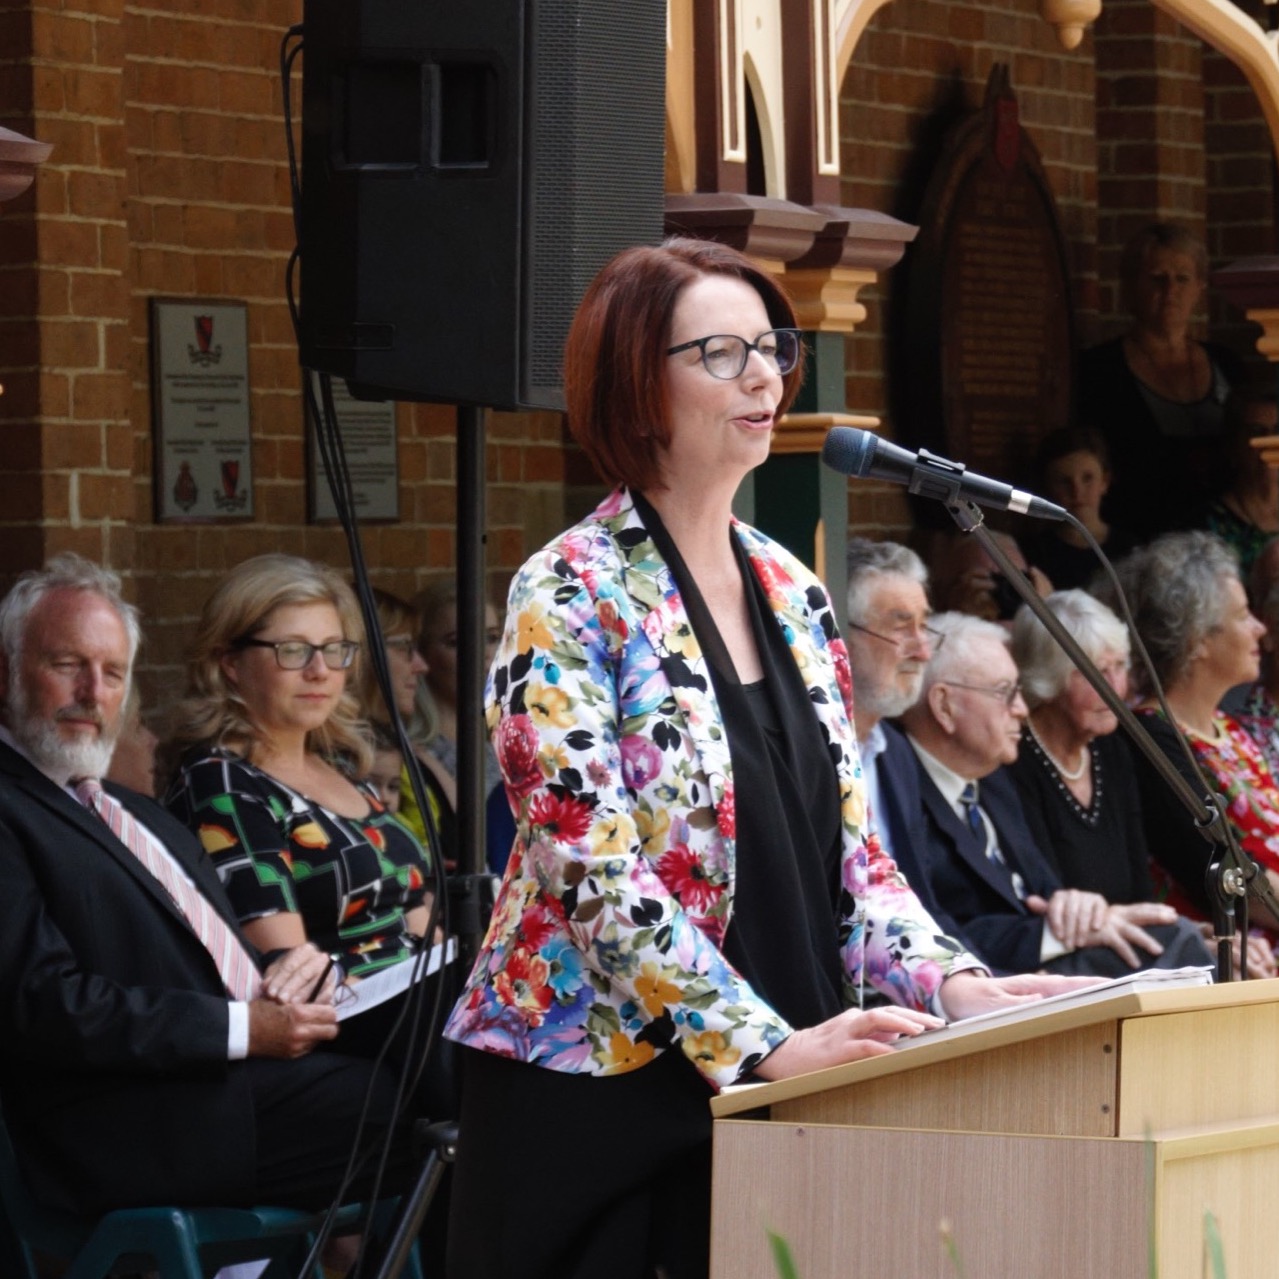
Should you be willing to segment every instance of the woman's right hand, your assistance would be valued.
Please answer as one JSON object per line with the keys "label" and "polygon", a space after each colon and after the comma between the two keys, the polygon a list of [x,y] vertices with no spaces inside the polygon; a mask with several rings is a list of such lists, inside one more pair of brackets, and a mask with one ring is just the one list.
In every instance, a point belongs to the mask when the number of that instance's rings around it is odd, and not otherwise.
{"label": "woman's right hand", "polygon": [[940,1018],[904,1007],[883,1007],[867,1011],[847,1010],[810,1029],[795,1031],[753,1070],[754,1076],[766,1080],[776,1080],[805,1074],[892,1051],[891,1045],[903,1036],[912,1037],[928,1030],[941,1028],[946,1023]]}

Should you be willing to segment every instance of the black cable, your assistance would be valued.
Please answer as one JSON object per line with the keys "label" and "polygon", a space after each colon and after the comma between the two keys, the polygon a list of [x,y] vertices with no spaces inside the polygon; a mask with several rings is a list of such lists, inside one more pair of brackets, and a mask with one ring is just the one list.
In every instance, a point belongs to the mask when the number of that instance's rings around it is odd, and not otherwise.
{"label": "black cable", "polygon": [[[366,630],[366,650],[386,706],[424,824],[433,898],[421,950],[411,962],[415,965],[410,986],[374,1065],[380,1067],[391,1043],[408,1022],[405,1057],[401,1065],[389,1130],[393,1134],[416,1090],[434,1045],[438,1042],[446,991],[447,949],[450,934],[443,850],[418,758],[397,709],[383,637],[365,561],[350,475],[333,402],[331,377],[326,373],[316,373],[321,390],[318,402],[311,370],[302,366],[304,401],[329,483],[337,516],[346,537],[354,584]],[[281,44],[280,67],[291,201],[297,243],[286,265],[286,303],[300,348],[300,316],[295,288],[297,267],[301,259],[301,184],[294,137],[291,92],[294,63],[304,47],[304,27],[296,24],[287,30]],[[361,1140],[367,1120],[370,1096],[366,1094],[349,1160],[324,1223],[302,1268],[300,1279],[310,1273],[331,1231],[361,1160]],[[438,980],[423,1034],[423,1005],[428,996],[427,968],[438,928],[444,934]],[[382,1147],[368,1202],[379,1200],[389,1154],[389,1142]],[[361,1273],[367,1249],[362,1245],[352,1275]]]}

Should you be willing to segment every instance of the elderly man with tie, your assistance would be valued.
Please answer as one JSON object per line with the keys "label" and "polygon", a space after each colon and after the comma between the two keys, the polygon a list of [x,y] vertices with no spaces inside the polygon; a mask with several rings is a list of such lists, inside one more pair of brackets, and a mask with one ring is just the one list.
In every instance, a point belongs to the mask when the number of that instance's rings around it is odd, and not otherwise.
{"label": "elderly man with tie", "polygon": [[933,897],[977,952],[995,968],[1007,972],[1035,971],[1113,977],[1144,967],[1178,967],[1211,962],[1196,931],[1177,919],[1174,909],[1158,903],[1111,905],[1099,894],[1063,887],[1029,834],[1014,781],[1002,766],[1015,760],[1027,712],[1004,627],[967,615],[948,612],[929,619],[937,638],[918,699],[901,718],[916,759],[924,822],[913,852]]}
{"label": "elderly man with tie", "polygon": [[119,731],[140,635],[137,613],[121,599],[117,575],[69,554],[23,576],[0,606],[0,1101],[31,1189],[44,1202],[85,1212],[150,1203],[325,1205],[341,1179],[367,1091],[370,1097],[369,1143],[392,1140],[393,1179],[404,1164],[404,1139],[390,1130],[393,1086],[366,1062],[312,1050],[338,1033],[326,958],[308,945],[285,952],[266,964],[242,939],[215,872],[194,837],[149,799],[102,781]]}

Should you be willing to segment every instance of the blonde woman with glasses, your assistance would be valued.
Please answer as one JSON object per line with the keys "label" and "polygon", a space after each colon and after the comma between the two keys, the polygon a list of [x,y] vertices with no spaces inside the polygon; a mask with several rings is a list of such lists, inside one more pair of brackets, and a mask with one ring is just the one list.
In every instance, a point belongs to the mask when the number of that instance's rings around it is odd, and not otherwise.
{"label": "blonde woman with glasses", "polygon": [[[413,960],[429,925],[428,861],[421,845],[364,780],[373,756],[355,685],[365,636],[354,594],[334,570],[300,558],[271,553],[247,561],[234,568],[205,604],[189,661],[186,695],[179,706],[172,752],[178,762],[164,803],[197,834],[217,868],[248,939],[266,954],[310,940],[333,957],[342,995],[372,975]],[[392,1061],[411,1051],[405,1031],[395,1029],[403,994],[343,1022],[338,1044],[347,1053],[376,1056],[394,1030]],[[448,1115],[453,1094],[443,1066],[433,1061],[418,1092],[423,1106],[434,1118]]]}

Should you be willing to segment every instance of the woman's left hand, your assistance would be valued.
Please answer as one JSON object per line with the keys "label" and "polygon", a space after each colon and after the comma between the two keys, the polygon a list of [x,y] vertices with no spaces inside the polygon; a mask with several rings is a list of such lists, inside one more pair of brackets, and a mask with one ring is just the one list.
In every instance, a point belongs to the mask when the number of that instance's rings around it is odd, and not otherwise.
{"label": "woman's left hand", "polygon": [[1000,978],[986,977],[971,969],[954,974],[944,980],[939,991],[940,1002],[948,1020],[953,1021],[986,1013],[1034,1003],[1046,997],[1098,985],[1103,979],[1087,976],[1077,977],[1046,974],[1025,974]]}
{"label": "woman's left hand", "polygon": [[[331,963],[329,955],[319,950],[309,941],[290,949],[271,964],[263,974],[263,995],[269,1000],[282,1004],[308,1002],[332,1003],[339,971]],[[316,987],[323,976],[324,981],[317,992]]]}

